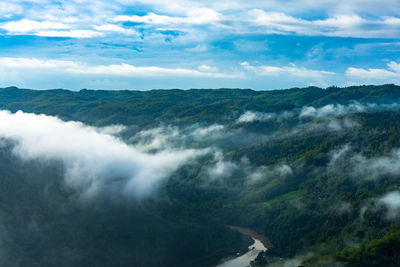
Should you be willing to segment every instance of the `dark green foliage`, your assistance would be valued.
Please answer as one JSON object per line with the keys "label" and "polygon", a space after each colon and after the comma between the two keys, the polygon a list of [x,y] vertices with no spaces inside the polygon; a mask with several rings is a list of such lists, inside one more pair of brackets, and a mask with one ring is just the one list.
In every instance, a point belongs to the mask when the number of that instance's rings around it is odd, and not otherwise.
{"label": "dark green foliage", "polygon": [[340,103],[344,104],[354,100],[362,102],[387,103],[400,98],[400,87],[389,84],[380,86],[366,86],[342,88],[332,88],[324,89],[313,87],[298,89],[267,91],[257,91],[237,89],[221,89],[215,90],[203,89],[181,90],[121,91],[96,91],[83,89],[78,92],[74,92],[60,89],[40,91],[21,89],[14,87],[0,89],[0,107],[12,111],[23,110],[27,112],[42,113],[50,115],[55,115],[67,120],[76,120],[95,125],[121,124],[147,126],[162,123],[171,123],[175,124],[212,122],[229,123],[240,114],[248,110],[270,112],[289,110],[309,105],[317,107],[332,103]]}
{"label": "dark green foliage", "polygon": [[335,254],[335,258],[352,266],[398,266],[400,262],[400,230],[392,230],[380,238],[375,239],[369,242],[365,242],[361,243],[358,247],[345,249]]}
{"label": "dark green foliage", "polygon": [[216,221],[205,212],[192,212],[186,204],[169,204],[163,201],[161,205],[151,201],[144,203],[128,202],[119,200],[113,201],[107,198],[98,199],[88,202],[79,198],[71,191],[65,188],[59,165],[44,165],[40,161],[22,162],[14,157],[10,157],[10,152],[6,146],[0,153],[0,223],[1,227],[0,266],[203,266],[217,262],[221,256],[236,252],[242,241],[240,234],[230,230]]}
{"label": "dark green foliage", "polygon": [[[400,186],[400,174],[384,173],[378,177],[369,177],[369,173],[357,172],[352,155],[368,158],[390,156],[393,149],[400,147],[400,110],[334,115],[336,120],[348,120],[354,122],[354,126],[337,130],[329,130],[326,125],[330,118],[308,119],[290,118],[260,122],[237,123],[236,119],[246,111],[272,112],[297,111],[304,106],[322,107],[327,104],[346,104],[356,101],[363,103],[396,103],[400,98],[400,87],[394,85],[321,88],[313,87],[271,91],[258,91],[234,89],[202,90],[102,91],[83,90],[76,92],[61,90],[37,91],[12,88],[0,89],[0,107],[4,109],[56,115],[65,120],[77,120],[95,126],[122,124],[132,126],[126,137],[141,130],[162,125],[180,126],[223,124],[227,133],[235,133],[213,144],[210,140],[186,144],[190,147],[220,146],[226,159],[237,163],[246,158],[249,163],[243,164],[227,178],[207,183],[207,170],[215,161],[210,155],[200,158],[196,164],[182,167],[167,181],[155,195],[140,202],[120,200],[112,201],[107,197],[83,204],[74,191],[63,185],[63,167],[56,163],[22,162],[10,155],[12,144],[1,146],[0,159],[0,266],[207,266],[249,244],[237,233],[230,230],[225,225],[238,225],[248,227],[268,236],[275,247],[254,263],[261,267],[268,258],[291,257],[314,252],[303,261],[307,266],[330,265],[337,261],[354,266],[395,266],[399,262],[400,234],[396,218],[387,219],[385,208],[378,205],[377,200],[388,192],[398,190]],[[347,145],[351,147],[350,155],[331,165],[332,154]],[[261,166],[269,168],[263,179],[250,180],[247,168],[254,172]],[[282,165],[290,167],[291,173],[283,175],[275,169]]]}

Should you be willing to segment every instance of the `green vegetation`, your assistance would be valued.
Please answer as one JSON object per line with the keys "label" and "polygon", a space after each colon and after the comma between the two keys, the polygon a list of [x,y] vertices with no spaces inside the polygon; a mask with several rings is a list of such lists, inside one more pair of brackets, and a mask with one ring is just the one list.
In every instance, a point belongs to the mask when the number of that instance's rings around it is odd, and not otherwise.
{"label": "green vegetation", "polygon": [[[399,212],[388,217],[389,207],[381,204],[380,199],[389,192],[396,192],[400,187],[400,174],[394,166],[400,162],[396,149],[400,148],[400,109],[388,105],[400,103],[400,87],[394,85],[321,88],[313,87],[274,91],[258,91],[234,89],[204,90],[99,91],[83,90],[75,92],[63,90],[33,91],[11,87],[0,89],[0,107],[15,112],[19,110],[58,116],[64,120],[77,120],[93,126],[120,124],[130,127],[118,137],[135,145],[130,138],[142,130],[171,125],[190,132],[193,126],[199,128],[217,124],[223,126],[222,136],[188,140],[183,146],[193,148],[218,147],[223,155],[223,162],[231,162],[235,166],[221,178],[210,177],[210,170],[219,160],[212,154],[204,155],[194,164],[180,168],[152,196],[140,201],[99,199],[94,202],[82,204],[78,199],[77,193],[63,185],[62,168],[59,163],[25,162],[11,155],[12,143],[2,146],[0,153],[0,230],[4,237],[0,239],[0,266],[209,266],[247,246],[249,242],[226,225],[236,225],[253,229],[269,238],[274,247],[258,260],[258,266],[265,266],[265,259],[299,257],[305,266],[328,266],[338,263],[351,266],[396,266],[400,260]],[[318,108],[330,104],[349,105],[355,101],[363,105],[372,103],[389,108],[345,112],[310,118],[298,116],[304,106]],[[237,122],[238,117],[248,111],[279,114],[271,119]],[[388,168],[372,164],[382,158],[392,164]],[[276,117],[286,111],[296,115]]]}
{"label": "green vegetation", "polygon": [[389,84],[381,86],[366,86],[342,88],[332,87],[325,89],[314,87],[269,91],[259,91],[236,89],[225,89],[213,90],[207,89],[177,90],[125,91],[97,91],[84,89],[76,92],[61,89],[40,91],[21,89],[14,87],[5,88],[0,90],[0,107],[13,111],[22,110],[26,112],[42,113],[50,115],[56,115],[65,120],[76,120],[99,126],[119,123],[120,124],[146,126],[163,124],[213,123],[217,122],[224,123],[231,123],[236,116],[248,110],[267,112],[274,112],[299,108],[307,105],[319,107],[332,103],[348,103],[353,100],[364,102],[391,102],[400,99],[400,93],[397,86]]}

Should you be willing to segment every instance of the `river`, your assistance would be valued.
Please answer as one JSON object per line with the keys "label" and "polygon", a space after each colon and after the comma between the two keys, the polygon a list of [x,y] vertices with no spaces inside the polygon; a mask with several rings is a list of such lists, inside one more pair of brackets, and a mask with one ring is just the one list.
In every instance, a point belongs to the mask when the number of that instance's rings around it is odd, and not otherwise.
{"label": "river", "polygon": [[221,264],[215,267],[243,267],[250,266],[250,262],[254,260],[260,252],[273,248],[273,246],[270,242],[266,236],[262,235],[251,229],[234,226],[230,226],[228,227],[250,237],[254,240],[254,243],[248,247],[249,251],[247,253],[238,256],[232,259],[226,261]]}
{"label": "river", "polygon": [[248,247],[249,251],[246,253],[233,259],[227,261],[217,266],[218,267],[243,267],[250,266],[250,262],[254,260],[257,256],[259,252],[267,250],[267,249],[260,240],[256,239],[253,237],[251,238],[255,241],[252,245]]}

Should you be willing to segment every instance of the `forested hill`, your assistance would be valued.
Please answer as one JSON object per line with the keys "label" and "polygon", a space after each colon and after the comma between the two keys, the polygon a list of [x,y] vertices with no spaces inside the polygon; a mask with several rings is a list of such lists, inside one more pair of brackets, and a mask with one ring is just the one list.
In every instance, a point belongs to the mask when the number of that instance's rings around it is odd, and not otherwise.
{"label": "forested hill", "polygon": [[230,225],[251,229],[268,237],[274,248],[259,256],[253,266],[280,266],[284,264],[311,266],[398,266],[400,245],[400,86],[388,85],[321,89],[314,87],[269,91],[259,91],[235,89],[215,89],[129,91],[55,90],[37,91],[12,87],[0,89],[0,266],[214,266],[224,258],[235,255],[240,249],[249,245],[249,240],[229,228]]}
{"label": "forested hill", "polygon": [[38,91],[13,87],[0,89],[0,107],[13,111],[22,110],[27,112],[42,113],[50,115],[56,115],[66,120],[78,120],[95,125],[102,126],[114,123],[142,125],[155,125],[161,123],[172,123],[176,124],[189,123],[202,123],[229,122],[238,115],[248,110],[268,112],[274,112],[299,108],[308,105],[319,107],[332,103],[340,103],[344,104],[350,101],[371,102],[390,102],[400,98],[400,87],[392,84],[378,86],[354,86],[345,88],[331,87],[324,89],[314,87],[267,91],[255,91],[246,89],[203,89],[181,90],[119,91],[85,90],[71,91],[59,89]]}

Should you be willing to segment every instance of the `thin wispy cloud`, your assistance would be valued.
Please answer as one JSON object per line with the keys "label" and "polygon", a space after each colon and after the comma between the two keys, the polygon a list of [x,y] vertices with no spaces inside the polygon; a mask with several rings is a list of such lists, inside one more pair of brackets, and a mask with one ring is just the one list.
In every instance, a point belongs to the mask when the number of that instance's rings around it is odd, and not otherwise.
{"label": "thin wispy cloud", "polygon": [[287,66],[280,67],[276,66],[271,66],[265,65],[255,66],[251,65],[247,62],[241,62],[241,66],[247,70],[253,72],[257,75],[268,76],[278,76],[282,74],[288,74],[294,76],[305,78],[320,79],[327,75],[332,75],[336,73],[322,70],[315,70],[309,69],[302,67],[298,67],[294,64]]}
{"label": "thin wispy cloud", "polygon": [[136,66],[124,63],[107,65],[90,65],[86,63],[62,60],[54,60],[31,58],[0,58],[0,63],[2,68],[23,69],[50,69],[55,71],[71,73],[75,74],[88,75],[116,76],[131,77],[160,77],[164,76],[177,77],[207,77],[218,78],[241,77],[241,73],[224,73],[220,72],[214,67],[203,65],[199,66],[197,69],[175,68],[167,68],[155,66]]}
{"label": "thin wispy cloud", "polygon": [[308,20],[292,16],[279,12],[267,12],[258,9],[250,11],[249,15],[255,18],[251,21],[258,25],[263,26],[266,33],[279,34],[295,34],[317,36],[346,37],[375,38],[395,38],[399,36],[400,32],[398,27],[399,23],[399,18],[395,17],[386,17],[373,20],[366,19],[356,14],[340,14],[324,19],[312,20]]}
{"label": "thin wispy cloud", "polygon": [[131,22],[151,24],[158,25],[168,25],[172,26],[181,25],[192,25],[213,24],[217,23],[223,20],[223,16],[219,13],[212,9],[204,8],[194,9],[187,11],[186,16],[178,17],[175,16],[161,15],[151,12],[143,16],[136,15],[132,16],[121,15],[114,18],[115,21],[127,21]]}

